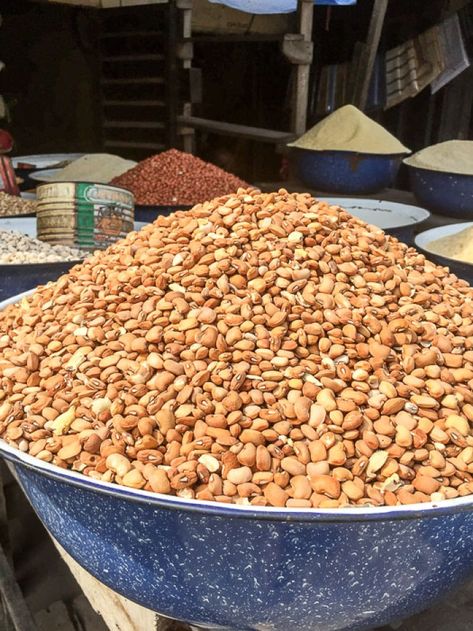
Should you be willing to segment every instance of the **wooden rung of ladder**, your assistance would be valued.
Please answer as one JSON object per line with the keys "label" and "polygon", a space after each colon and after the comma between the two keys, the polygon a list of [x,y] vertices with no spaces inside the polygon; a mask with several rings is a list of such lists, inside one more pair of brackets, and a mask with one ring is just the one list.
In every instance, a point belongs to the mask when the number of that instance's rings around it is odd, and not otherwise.
{"label": "wooden rung of ladder", "polygon": [[161,151],[165,148],[165,144],[146,142],[141,142],[113,140],[109,139],[104,141],[104,145],[107,147],[128,148],[145,149],[149,149],[157,151]]}
{"label": "wooden rung of ladder", "polygon": [[162,77],[135,77],[131,78],[116,78],[102,79],[101,82],[104,85],[129,85],[136,84],[134,85],[145,84],[161,84],[165,81]]}
{"label": "wooden rung of ladder", "polygon": [[104,125],[105,128],[122,128],[126,129],[130,128],[135,129],[164,129],[166,125],[162,122],[156,121],[127,121],[105,120]]}
{"label": "wooden rung of ladder", "polygon": [[102,61],[107,63],[124,62],[151,61],[161,61],[165,59],[165,56],[162,54],[153,54],[137,54],[107,55],[102,57]]}
{"label": "wooden rung of ladder", "polygon": [[149,99],[137,100],[115,99],[106,99],[102,102],[104,106],[129,107],[163,107],[167,104],[162,100],[155,100]]}

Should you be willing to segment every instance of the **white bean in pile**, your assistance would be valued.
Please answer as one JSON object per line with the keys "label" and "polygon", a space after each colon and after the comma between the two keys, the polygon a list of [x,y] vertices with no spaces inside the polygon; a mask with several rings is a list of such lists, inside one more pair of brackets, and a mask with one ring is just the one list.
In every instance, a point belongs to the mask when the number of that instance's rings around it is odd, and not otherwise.
{"label": "white bean in pile", "polygon": [[0,230],[0,264],[23,264],[47,263],[82,260],[87,254],[78,249],[62,245],[51,245],[17,231]]}

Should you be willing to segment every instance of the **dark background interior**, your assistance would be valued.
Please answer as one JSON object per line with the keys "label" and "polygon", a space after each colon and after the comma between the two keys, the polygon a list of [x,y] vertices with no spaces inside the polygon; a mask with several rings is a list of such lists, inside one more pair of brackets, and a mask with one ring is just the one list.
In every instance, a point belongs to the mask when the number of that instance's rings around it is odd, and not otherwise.
{"label": "dark background interior", "polygon": [[[158,7],[135,7],[131,10],[93,10],[19,0],[2,0],[0,9],[4,20],[0,30],[0,57],[7,65],[0,75],[0,92],[7,99],[12,118],[5,126],[14,134],[16,155],[61,151],[80,151],[91,152],[103,150],[103,119],[114,115],[102,107],[103,92],[101,59],[108,53],[123,52],[124,44],[117,40],[103,40],[99,35],[106,29],[158,28],[165,32],[167,26]],[[202,70],[202,103],[194,106],[195,115],[213,119],[283,130],[289,127],[290,66],[283,57],[278,42],[251,41],[231,43],[217,41],[194,44],[193,66]],[[374,0],[360,0],[354,7],[316,7],[314,25],[315,60],[312,73],[313,95],[321,65],[351,60],[355,43],[365,39]],[[197,155],[216,163],[251,181],[279,180],[282,157],[272,146],[197,131],[196,142]],[[405,144],[414,150],[443,139],[439,135],[439,123],[446,90],[433,97],[427,87],[421,94],[387,111],[369,112],[371,116],[383,124]],[[389,6],[381,43],[382,50],[398,44],[441,20],[451,2],[444,0],[393,0]],[[108,95],[119,99],[122,90],[133,91],[137,98],[161,99],[162,86],[147,85],[143,86],[110,86]],[[157,61],[123,65],[120,76],[132,76],[137,72],[151,75],[162,72]],[[143,37],[132,41],[133,52],[158,52],[164,44],[157,39]],[[138,160],[156,151],[128,148],[107,150]],[[143,109],[129,112],[129,116],[144,121],[163,116],[157,110]],[[181,71],[176,79],[181,98],[187,95],[187,75]],[[128,129],[110,131],[118,140],[127,139]],[[134,131],[135,137],[147,139],[151,133],[146,128]],[[318,119],[309,110],[309,126]],[[159,142],[162,131],[156,130],[156,138]],[[108,67],[108,77],[117,71]]]}

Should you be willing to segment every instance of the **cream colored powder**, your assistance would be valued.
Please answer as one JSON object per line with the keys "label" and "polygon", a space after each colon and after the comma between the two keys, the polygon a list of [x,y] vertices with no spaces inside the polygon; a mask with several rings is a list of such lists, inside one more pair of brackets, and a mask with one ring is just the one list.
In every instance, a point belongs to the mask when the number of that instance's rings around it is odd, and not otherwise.
{"label": "cream colored powder", "polygon": [[458,174],[473,175],[473,141],[452,140],[430,146],[422,150],[405,160],[406,164],[432,170]]}
{"label": "cream colored powder", "polygon": [[411,151],[405,147],[390,133],[355,107],[351,105],[346,105],[337,110],[318,123],[297,140],[287,146],[320,151],[325,150],[333,150],[348,151],[371,154],[392,154],[407,153]]}
{"label": "cream colored powder", "polygon": [[455,234],[447,236],[429,243],[428,246],[429,250],[435,253],[464,262],[473,263],[473,227],[469,227]]}
{"label": "cream colored powder", "polygon": [[88,154],[72,162],[61,170],[51,181],[79,181],[99,183],[107,183],[135,166],[138,163],[110,154]]}

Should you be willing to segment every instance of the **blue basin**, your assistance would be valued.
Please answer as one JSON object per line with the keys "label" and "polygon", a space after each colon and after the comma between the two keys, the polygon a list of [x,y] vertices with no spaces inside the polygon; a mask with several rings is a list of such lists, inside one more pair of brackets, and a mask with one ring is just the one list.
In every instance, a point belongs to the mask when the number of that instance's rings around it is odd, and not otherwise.
{"label": "blue basin", "polygon": [[473,175],[457,174],[431,170],[413,166],[408,164],[411,188],[418,202],[438,214],[470,220],[473,218]]}
{"label": "blue basin", "polygon": [[0,264],[0,300],[4,300],[19,293],[25,292],[39,286],[58,279],[61,275],[65,274],[74,266],[81,262],[79,261],[69,261],[67,262],[41,263],[33,264]]}
{"label": "blue basin", "polygon": [[249,631],[362,631],[400,620],[426,608],[473,576],[473,496],[447,501],[437,506],[423,504],[393,508],[303,510],[236,506],[188,500],[129,489],[92,479],[32,458],[0,441],[0,454],[10,461],[30,502],[49,531],[80,565],[116,592],[163,615],[209,629]]}
{"label": "blue basin", "polygon": [[402,158],[405,154],[383,155],[365,154],[346,151],[315,151],[296,148],[291,148],[297,176],[301,181],[309,187],[318,190],[334,192],[342,194],[358,194],[373,193],[390,186],[396,177]]}

